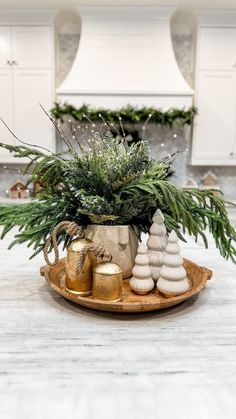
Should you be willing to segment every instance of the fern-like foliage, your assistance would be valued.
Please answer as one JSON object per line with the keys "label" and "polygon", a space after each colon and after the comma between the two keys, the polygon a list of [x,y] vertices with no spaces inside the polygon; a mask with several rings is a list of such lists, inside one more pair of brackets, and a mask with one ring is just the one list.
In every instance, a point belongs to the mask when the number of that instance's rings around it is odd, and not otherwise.
{"label": "fern-like foliage", "polygon": [[[25,204],[0,206],[0,225],[3,225],[2,238],[15,226],[19,226],[19,231],[11,245],[26,242],[33,250],[32,257],[43,249],[47,236],[60,221],[67,220],[75,221],[82,225],[95,224],[120,225],[129,224],[133,226],[138,233],[147,232],[150,227],[152,216],[157,207],[161,209],[165,217],[166,226],[168,231],[174,229],[183,240],[182,232],[186,231],[197,239],[201,235],[207,247],[206,230],[210,231],[221,254],[226,258],[236,261],[236,232],[230,224],[227,214],[226,201],[221,197],[215,195],[213,190],[184,190],[176,188],[167,178],[170,170],[170,165],[167,158],[163,161],[155,161],[151,157],[147,142],[142,141],[127,147],[125,140],[117,141],[108,130],[103,134],[95,130],[91,131],[87,147],[79,145],[78,150],[69,146],[65,153],[61,154],[45,153],[34,147],[20,146],[13,146],[0,143],[0,147],[4,147],[17,157],[29,157],[29,164],[24,167],[24,174],[30,174],[29,183],[37,179],[41,182],[42,188],[35,201]],[[58,238],[59,242],[63,241],[66,246],[71,239],[62,232]]]}

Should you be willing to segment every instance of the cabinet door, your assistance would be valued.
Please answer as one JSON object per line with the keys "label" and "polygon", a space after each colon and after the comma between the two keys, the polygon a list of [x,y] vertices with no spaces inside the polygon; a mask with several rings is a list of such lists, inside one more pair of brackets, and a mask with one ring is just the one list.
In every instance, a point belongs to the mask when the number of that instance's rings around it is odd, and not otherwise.
{"label": "cabinet door", "polygon": [[46,26],[24,26],[22,27],[16,27],[12,28],[12,40],[13,50],[12,54],[14,62],[14,68],[43,69],[52,68],[52,53],[51,28]]}
{"label": "cabinet door", "polygon": [[228,27],[213,27],[211,28],[200,28],[199,36],[198,43],[199,41],[198,62],[198,68],[202,70],[212,70],[210,69],[218,70],[222,70],[227,69],[231,70],[236,67],[236,28]]}
{"label": "cabinet door", "polygon": [[196,100],[199,114],[196,118],[194,126],[192,164],[211,165],[209,164],[235,165],[234,153],[236,118],[236,77],[235,72],[224,71],[212,72],[203,71],[198,74],[197,88],[198,94]]}
{"label": "cabinet door", "polygon": [[14,93],[14,121],[15,131],[19,138],[31,144],[39,145],[47,148],[53,151],[55,146],[54,141],[54,128],[52,124],[40,107],[39,102],[48,112],[53,105],[52,84],[52,74],[50,70],[19,70],[13,69],[14,81],[13,85]]}
{"label": "cabinet door", "polygon": [[11,49],[11,29],[8,27],[0,27],[0,68],[9,68],[11,60],[12,60]]}
{"label": "cabinet door", "polygon": [[[13,123],[12,102],[12,71],[8,70],[0,69],[0,114],[4,121],[6,122],[10,129],[14,131]],[[14,144],[14,139],[1,121],[0,122],[0,142],[10,144]],[[9,152],[3,148],[0,148],[0,162],[9,162],[13,160]]]}

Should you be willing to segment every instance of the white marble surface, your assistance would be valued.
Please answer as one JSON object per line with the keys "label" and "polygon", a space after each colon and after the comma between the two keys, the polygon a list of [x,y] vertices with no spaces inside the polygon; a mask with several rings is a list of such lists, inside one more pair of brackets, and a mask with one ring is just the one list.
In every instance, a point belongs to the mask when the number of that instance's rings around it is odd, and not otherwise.
{"label": "white marble surface", "polygon": [[43,262],[41,255],[31,262],[27,260],[29,253],[27,248],[23,246],[8,251],[7,246],[12,238],[12,234],[0,244],[1,271],[0,276],[0,419],[112,419],[234,419],[236,415],[236,267],[220,257],[211,242],[208,251],[190,241],[183,249],[183,255],[214,270],[214,277],[199,296],[177,307],[160,312],[138,315],[104,314],[76,306],[51,291],[39,274],[39,269]]}

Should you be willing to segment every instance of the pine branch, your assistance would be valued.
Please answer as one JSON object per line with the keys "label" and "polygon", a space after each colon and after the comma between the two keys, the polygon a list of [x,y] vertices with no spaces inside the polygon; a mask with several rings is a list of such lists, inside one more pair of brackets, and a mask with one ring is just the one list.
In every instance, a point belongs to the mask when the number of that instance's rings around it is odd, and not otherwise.
{"label": "pine branch", "polygon": [[[3,227],[2,238],[15,226],[19,226],[19,232],[16,236],[11,246],[17,243],[25,243],[33,249],[33,256],[41,251],[45,243],[46,237],[60,221],[67,220],[74,221],[84,226],[90,223],[96,223],[112,225],[123,224],[132,224],[137,232],[148,232],[153,214],[158,207],[164,214],[167,231],[174,229],[180,238],[184,239],[183,234],[186,231],[197,239],[202,237],[207,247],[206,229],[211,233],[220,252],[226,259],[230,258],[236,262],[236,232],[229,222],[226,207],[227,202],[221,197],[215,196],[213,190],[186,190],[178,189],[167,180],[170,166],[153,160],[150,155],[148,144],[144,142],[136,143],[127,149],[125,145],[112,137],[111,133],[107,131],[100,141],[91,132],[90,147],[77,154],[74,149],[69,148],[63,155],[57,154],[45,154],[37,149],[25,146],[11,146],[0,143],[0,147],[5,147],[17,157],[29,157],[29,164],[25,166],[24,173],[30,175],[29,182],[33,182],[36,178],[41,182],[42,188],[38,196],[38,201],[19,205],[0,205],[0,223]],[[67,244],[71,240],[64,232],[58,235],[58,241]]]}

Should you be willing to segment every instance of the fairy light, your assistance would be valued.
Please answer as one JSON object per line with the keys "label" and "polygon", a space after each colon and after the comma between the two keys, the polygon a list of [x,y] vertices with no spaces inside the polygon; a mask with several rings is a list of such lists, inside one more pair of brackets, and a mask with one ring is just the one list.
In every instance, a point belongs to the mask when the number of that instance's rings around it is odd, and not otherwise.
{"label": "fairy light", "polygon": [[98,115],[100,119],[102,119],[103,122],[105,126],[108,126],[107,122],[105,120],[101,114],[100,112],[99,115]]}
{"label": "fairy light", "polygon": [[92,127],[96,127],[96,125],[84,112],[83,114],[83,118],[87,119],[90,123],[92,126]]}
{"label": "fairy light", "polygon": [[14,168],[4,165],[0,165],[0,169],[1,168],[5,170],[6,170],[14,171],[18,173],[22,173],[24,172],[18,169]]}
{"label": "fairy light", "polygon": [[173,134],[173,138],[177,138],[178,135],[175,133]]}
{"label": "fairy light", "polygon": [[120,115],[118,118],[120,127],[121,129],[122,134],[124,138],[126,137],[123,125],[122,121],[122,117]]}
{"label": "fairy light", "polygon": [[119,123],[121,130],[121,132],[123,137],[121,141],[121,143],[125,146],[126,152],[128,149],[128,143],[126,139],[126,135],[124,129],[122,121],[122,117],[120,116],[118,116]]}

